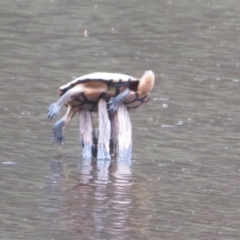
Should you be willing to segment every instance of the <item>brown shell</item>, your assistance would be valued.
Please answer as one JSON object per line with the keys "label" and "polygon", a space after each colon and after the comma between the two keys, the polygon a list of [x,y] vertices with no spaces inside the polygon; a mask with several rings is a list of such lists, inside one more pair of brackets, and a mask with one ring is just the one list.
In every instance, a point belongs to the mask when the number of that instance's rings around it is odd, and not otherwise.
{"label": "brown shell", "polygon": [[83,84],[90,81],[95,81],[104,82],[108,85],[114,85],[124,83],[134,83],[138,84],[140,80],[131,76],[123,74],[115,73],[99,72],[95,72],[97,73],[93,73],[81,76],[82,77],[77,78],[70,82],[65,85],[64,85],[59,88],[60,92],[60,95],[63,95],[64,93],[78,84]]}

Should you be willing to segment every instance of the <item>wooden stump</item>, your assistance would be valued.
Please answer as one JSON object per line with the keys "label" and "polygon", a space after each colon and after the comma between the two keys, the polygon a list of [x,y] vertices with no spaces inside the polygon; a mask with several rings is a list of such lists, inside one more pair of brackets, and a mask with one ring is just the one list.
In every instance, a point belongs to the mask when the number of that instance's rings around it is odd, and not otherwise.
{"label": "wooden stump", "polygon": [[110,142],[110,136],[111,126],[110,121],[108,116],[107,105],[105,100],[104,99],[100,99],[98,103],[98,108],[99,122],[98,141],[97,159],[111,159],[109,146]]}
{"label": "wooden stump", "polygon": [[80,141],[82,148],[82,156],[85,160],[86,159],[92,158],[94,150],[96,152],[94,142],[93,128],[92,117],[91,112],[85,110],[81,110],[79,113],[79,129]]}
{"label": "wooden stump", "polygon": [[120,105],[118,110],[111,118],[111,122],[109,120],[106,101],[101,98],[98,103],[99,126],[98,130],[94,133],[91,111],[81,110],[79,113],[79,124],[80,140],[82,147],[82,157],[85,159],[89,159],[96,156],[98,160],[110,160],[112,154],[118,162],[128,166],[132,165],[131,164],[132,150],[132,127],[129,115],[127,110],[124,104]]}
{"label": "wooden stump", "polygon": [[132,127],[130,118],[127,110],[124,104],[120,104],[118,111],[112,116],[111,123],[111,152],[116,158],[118,162],[122,162],[131,161],[132,153]]}

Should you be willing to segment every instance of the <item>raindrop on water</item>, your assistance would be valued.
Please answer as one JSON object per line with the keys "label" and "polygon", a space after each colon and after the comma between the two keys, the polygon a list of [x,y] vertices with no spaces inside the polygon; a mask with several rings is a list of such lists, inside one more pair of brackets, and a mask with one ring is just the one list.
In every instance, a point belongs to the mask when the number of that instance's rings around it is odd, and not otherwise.
{"label": "raindrop on water", "polygon": [[167,166],[167,164],[158,164],[158,166]]}
{"label": "raindrop on water", "polygon": [[2,162],[2,164],[7,165],[13,165],[17,163],[15,162]]}

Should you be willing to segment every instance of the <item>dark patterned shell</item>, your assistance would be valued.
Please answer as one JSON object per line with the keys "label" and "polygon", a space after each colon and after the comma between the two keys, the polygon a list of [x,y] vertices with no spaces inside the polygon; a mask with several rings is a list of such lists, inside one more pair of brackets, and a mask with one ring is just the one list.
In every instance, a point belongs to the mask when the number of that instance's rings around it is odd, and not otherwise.
{"label": "dark patterned shell", "polygon": [[129,82],[134,82],[138,83],[140,80],[131,76],[123,74],[116,73],[98,72],[97,73],[93,73],[79,77],[70,82],[65,85],[61,86],[59,90],[60,90],[60,95],[61,95],[78,84],[82,84],[87,82],[90,81],[98,81],[107,82],[105,83],[109,85],[112,84],[117,84]]}

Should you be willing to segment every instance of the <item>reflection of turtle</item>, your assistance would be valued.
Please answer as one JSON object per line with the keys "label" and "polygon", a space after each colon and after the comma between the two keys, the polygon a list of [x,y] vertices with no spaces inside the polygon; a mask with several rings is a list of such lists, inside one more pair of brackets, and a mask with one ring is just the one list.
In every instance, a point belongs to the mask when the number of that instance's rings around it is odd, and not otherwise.
{"label": "reflection of turtle", "polygon": [[92,73],[78,78],[65,85],[60,87],[60,99],[55,103],[51,104],[48,110],[48,118],[51,119],[57,116],[61,108],[64,104],[68,106],[66,114],[53,126],[53,135],[56,142],[61,145],[64,141],[63,132],[76,112],[78,112],[82,109],[97,112],[98,102],[101,98],[108,102],[108,109],[111,114],[117,111],[118,107],[123,102],[128,109],[136,108],[149,100],[149,93],[153,86],[155,77],[153,71],[146,71],[140,80],[124,74],[110,73]]}

